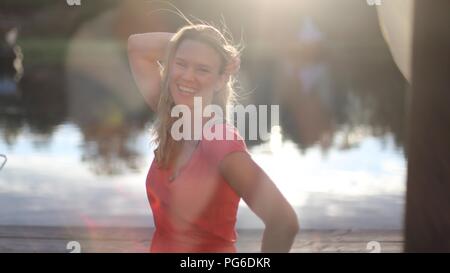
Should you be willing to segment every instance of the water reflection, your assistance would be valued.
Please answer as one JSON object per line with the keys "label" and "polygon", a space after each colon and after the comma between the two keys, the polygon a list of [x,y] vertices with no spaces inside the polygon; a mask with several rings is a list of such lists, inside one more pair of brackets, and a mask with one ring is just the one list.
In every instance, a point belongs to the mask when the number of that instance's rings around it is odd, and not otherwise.
{"label": "water reflection", "polygon": [[[150,7],[136,1],[124,1],[114,4],[97,4],[86,14],[88,8],[79,11],[64,8],[61,3],[30,11],[38,18],[55,11],[60,15],[71,15],[58,30],[43,30],[42,24],[29,25],[26,32],[17,32],[18,38],[14,45],[2,40],[0,79],[14,80],[14,93],[8,84],[0,83],[0,152],[8,156],[8,164],[0,174],[0,201],[5,209],[0,213],[0,224],[128,224],[151,225],[146,197],[143,190],[146,172],[152,158],[149,132],[153,118],[136,89],[129,71],[124,43],[130,33],[157,30],[173,31],[183,22],[168,15],[157,13],[149,19],[148,12]],[[296,207],[305,227],[401,227],[404,186],[404,112],[406,83],[394,63],[377,25],[375,10],[347,1],[345,7],[351,6],[367,25],[364,35],[354,30],[364,26],[343,24],[350,34],[342,35],[335,22],[313,12],[309,15],[297,14],[292,10],[268,29],[285,31],[276,33],[287,43],[277,42],[263,30],[267,21],[252,20],[234,13],[233,2],[223,9],[233,21],[230,26],[239,35],[240,23],[248,32],[247,48],[243,55],[241,78],[241,103],[280,104],[281,126],[274,131],[270,143],[248,142],[252,154]],[[243,227],[261,225],[245,206],[240,209],[239,225]],[[23,74],[16,78],[18,50],[11,49],[19,45],[23,56]],[[180,8],[192,9],[206,19],[212,15],[198,5],[185,7],[180,3]],[[24,16],[14,10],[14,21]],[[46,25],[58,25],[56,15],[53,23],[49,20]],[[2,37],[13,27],[0,33]]]}
{"label": "water reflection", "polygon": [[1,160],[0,166],[0,170],[3,169],[3,168],[7,161],[7,156],[2,154],[0,154],[0,157],[2,161]]}
{"label": "water reflection", "polygon": [[[87,225],[92,227],[105,225],[128,226],[152,226],[153,224],[145,193],[143,189],[147,170],[153,157],[150,149],[142,149],[144,155],[137,172],[129,171],[113,176],[95,174],[80,161],[81,151],[78,146],[83,142],[82,132],[74,126],[65,125],[58,127],[51,142],[46,150],[36,151],[29,136],[21,135],[14,147],[7,148],[4,143],[0,145],[0,149],[8,151],[8,166],[2,170],[0,177],[0,205],[4,208],[0,213],[0,223],[18,225]],[[264,168],[299,214],[303,228],[383,228],[400,229],[402,224],[405,164],[402,154],[395,151],[393,139],[389,136],[383,149],[382,143],[375,138],[366,138],[358,148],[346,150],[331,149],[325,159],[318,147],[309,149],[305,154],[301,154],[292,141],[284,141],[276,153],[272,153],[269,143],[252,147],[251,153],[255,160]],[[238,228],[261,228],[263,223],[241,202],[238,217]],[[141,148],[148,145],[146,133],[140,133],[133,145]]]}

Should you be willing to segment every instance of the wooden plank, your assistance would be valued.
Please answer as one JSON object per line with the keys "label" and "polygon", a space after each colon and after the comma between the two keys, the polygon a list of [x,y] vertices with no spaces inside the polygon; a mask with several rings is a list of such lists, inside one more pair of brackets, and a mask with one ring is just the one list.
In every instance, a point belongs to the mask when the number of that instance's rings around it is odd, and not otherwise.
{"label": "wooden plank", "polygon": [[[0,252],[71,252],[66,245],[71,241],[76,241],[80,243],[82,252],[148,252],[153,232],[152,228],[112,228],[98,227],[94,228],[76,227],[51,227],[15,226],[0,226]],[[378,241],[381,246],[381,252],[401,252],[403,248],[402,231],[398,230],[303,230],[297,236],[291,252],[369,252],[366,247],[369,241]],[[238,230],[238,241],[236,245],[239,252],[259,252],[263,230]]]}

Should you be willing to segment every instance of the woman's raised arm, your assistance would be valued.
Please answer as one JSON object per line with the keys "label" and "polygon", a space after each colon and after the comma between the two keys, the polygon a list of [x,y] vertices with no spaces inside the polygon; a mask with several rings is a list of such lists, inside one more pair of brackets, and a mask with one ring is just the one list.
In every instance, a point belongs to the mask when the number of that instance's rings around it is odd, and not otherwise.
{"label": "woman's raised arm", "polygon": [[174,33],[156,32],[151,33],[133,34],[128,39],[128,56],[131,69],[135,81],[140,92],[143,96],[146,102],[154,112],[156,111],[160,93],[160,88],[161,76],[158,61],[163,59],[169,41]]}
{"label": "woman's raised arm", "polygon": [[239,152],[230,154],[223,159],[220,164],[220,169],[221,173],[231,186],[243,199],[254,213],[258,215],[265,224],[265,228],[262,241],[261,252],[289,252],[299,229],[298,219],[294,210],[268,176],[251,158],[248,154]]}

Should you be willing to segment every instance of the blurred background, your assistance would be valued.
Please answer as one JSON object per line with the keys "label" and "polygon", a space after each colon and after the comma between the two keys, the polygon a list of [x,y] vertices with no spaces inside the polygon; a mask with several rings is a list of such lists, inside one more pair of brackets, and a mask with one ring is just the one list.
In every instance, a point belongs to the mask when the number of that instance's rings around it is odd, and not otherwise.
{"label": "blurred background", "polygon": [[[67,226],[132,226],[153,227],[153,222],[145,191],[145,179],[153,157],[150,130],[154,119],[139,93],[131,77],[126,51],[126,42],[129,34],[156,31],[174,32],[186,22],[174,12],[173,4],[190,18],[196,17],[218,26],[224,21],[235,41],[244,43],[238,91],[241,104],[280,105],[280,130],[273,133],[268,142],[254,141],[247,143],[253,157],[274,181],[297,211],[303,229],[403,229],[406,162],[404,127],[408,84],[395,64],[380,29],[376,8],[363,0],[235,1],[119,1],[115,0],[81,1],[81,5],[70,6],[64,0],[2,0],[0,7],[0,154],[7,155],[8,161],[0,171],[0,225]],[[241,202],[237,228],[262,228],[264,224]]]}

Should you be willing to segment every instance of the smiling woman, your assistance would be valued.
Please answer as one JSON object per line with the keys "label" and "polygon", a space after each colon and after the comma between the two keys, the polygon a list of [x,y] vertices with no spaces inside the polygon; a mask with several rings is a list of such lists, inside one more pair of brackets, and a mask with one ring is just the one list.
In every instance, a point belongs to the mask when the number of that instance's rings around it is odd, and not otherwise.
{"label": "smiling woman", "polygon": [[[147,192],[153,214],[156,230],[152,239],[151,252],[235,252],[236,233],[235,228],[237,209],[241,197],[266,225],[261,248],[262,252],[289,252],[299,228],[297,217],[294,210],[268,176],[253,160],[248,152],[244,141],[234,126],[226,123],[212,125],[211,131],[220,130],[234,136],[231,140],[175,140],[170,129],[174,121],[170,114],[173,107],[183,105],[191,108],[190,114],[204,109],[195,109],[194,98],[201,98],[205,107],[212,104],[218,105],[227,117],[227,108],[233,95],[233,81],[240,64],[239,51],[227,41],[221,32],[212,26],[202,24],[185,26],[176,33],[148,33],[131,35],[128,41],[129,60],[134,77],[140,91],[148,104],[157,114],[155,158],[147,175]],[[209,122],[206,117],[203,122]]]}

